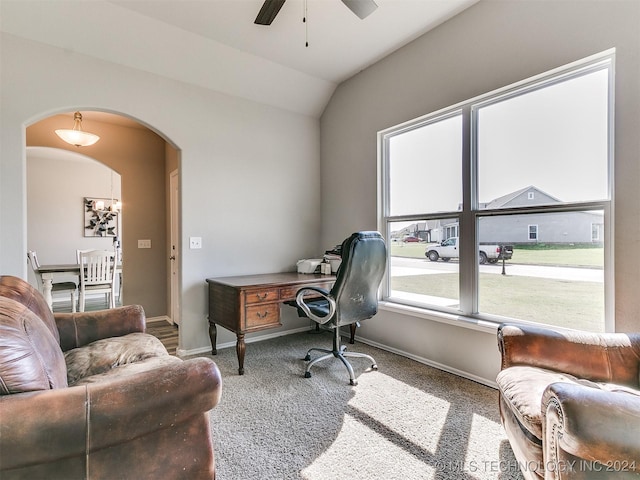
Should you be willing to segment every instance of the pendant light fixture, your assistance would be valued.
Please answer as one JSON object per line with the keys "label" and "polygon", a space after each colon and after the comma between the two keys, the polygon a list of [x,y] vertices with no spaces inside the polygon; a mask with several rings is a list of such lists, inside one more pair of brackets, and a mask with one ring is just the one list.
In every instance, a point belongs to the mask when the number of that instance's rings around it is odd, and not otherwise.
{"label": "pendant light fixture", "polygon": [[99,136],[82,130],[82,116],[80,112],[75,112],[74,117],[74,125],[72,129],[61,129],[55,130],[55,133],[63,140],[68,143],[77,147],[94,145],[99,140]]}

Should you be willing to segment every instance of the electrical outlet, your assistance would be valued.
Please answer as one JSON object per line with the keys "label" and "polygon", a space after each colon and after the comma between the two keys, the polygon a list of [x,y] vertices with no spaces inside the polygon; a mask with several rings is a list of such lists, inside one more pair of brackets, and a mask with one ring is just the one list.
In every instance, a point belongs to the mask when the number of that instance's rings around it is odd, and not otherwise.
{"label": "electrical outlet", "polygon": [[151,248],[151,240],[149,239],[139,239],[138,242],[138,247],[139,249],[146,248]]}
{"label": "electrical outlet", "polygon": [[189,243],[190,249],[201,249],[202,247],[202,238],[200,237],[190,237],[189,239]]}

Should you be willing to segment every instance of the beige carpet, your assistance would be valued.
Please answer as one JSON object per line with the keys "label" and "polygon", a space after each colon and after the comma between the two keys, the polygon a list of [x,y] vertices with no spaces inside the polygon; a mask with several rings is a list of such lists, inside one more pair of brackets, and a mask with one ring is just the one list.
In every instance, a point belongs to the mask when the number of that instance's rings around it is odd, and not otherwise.
{"label": "beige carpet", "polygon": [[308,348],[315,346],[331,347],[331,333],[325,332],[320,334],[300,333],[247,345],[244,376],[238,376],[235,348],[226,348],[213,357],[222,372],[223,390],[221,403],[212,411],[211,421],[216,455],[217,480],[272,480],[294,479],[317,480],[346,479],[354,480],[473,479],[523,479],[500,424],[497,406],[497,392],[490,388],[418,363],[412,360],[359,343],[348,348],[368,353],[376,359],[380,371],[367,371],[370,366],[366,359],[351,359],[359,384],[354,387],[349,385],[347,371],[337,358],[316,364],[309,379],[303,378],[304,356]]}

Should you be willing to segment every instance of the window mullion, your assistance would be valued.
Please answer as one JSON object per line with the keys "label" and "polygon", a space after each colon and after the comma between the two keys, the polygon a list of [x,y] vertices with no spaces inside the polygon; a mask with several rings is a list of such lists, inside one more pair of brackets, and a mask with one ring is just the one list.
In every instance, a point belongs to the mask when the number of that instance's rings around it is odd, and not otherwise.
{"label": "window mullion", "polygon": [[462,212],[460,218],[460,233],[459,238],[460,258],[459,269],[460,311],[465,314],[471,314],[477,312],[477,281],[476,236],[475,217],[473,211],[475,188],[475,179],[473,161],[472,128],[471,111],[470,107],[465,107],[462,112],[462,173],[463,191]]}

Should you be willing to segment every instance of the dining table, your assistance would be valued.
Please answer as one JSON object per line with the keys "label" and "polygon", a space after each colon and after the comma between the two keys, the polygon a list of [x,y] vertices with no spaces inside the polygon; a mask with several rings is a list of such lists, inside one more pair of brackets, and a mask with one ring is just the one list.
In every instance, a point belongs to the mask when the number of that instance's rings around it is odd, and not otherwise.
{"label": "dining table", "polygon": [[[80,267],[80,263],[72,263],[70,264],[59,264],[41,265],[38,269],[42,277],[43,289],[43,295],[48,305],[52,310],[53,304],[52,290],[53,282],[55,277],[64,275],[67,276],[75,274],[78,278],[78,282],[79,284]],[[122,265],[118,264],[115,271],[121,275],[122,269]]]}
{"label": "dining table", "polygon": [[43,289],[43,294],[48,306],[52,309],[53,300],[52,295],[52,288],[54,279],[56,276],[65,275],[67,276],[76,274],[79,280],[80,270],[80,264],[76,263],[72,264],[61,264],[41,265],[38,269],[42,277]]}

